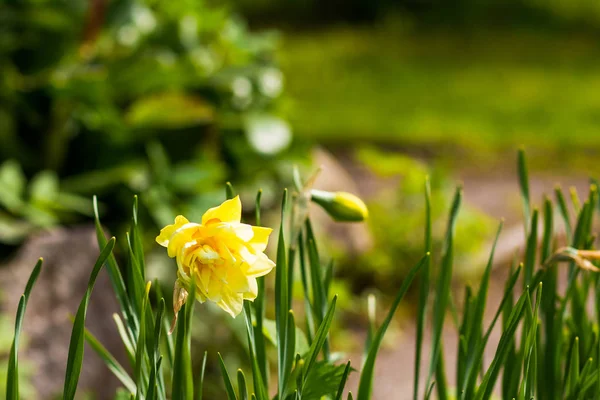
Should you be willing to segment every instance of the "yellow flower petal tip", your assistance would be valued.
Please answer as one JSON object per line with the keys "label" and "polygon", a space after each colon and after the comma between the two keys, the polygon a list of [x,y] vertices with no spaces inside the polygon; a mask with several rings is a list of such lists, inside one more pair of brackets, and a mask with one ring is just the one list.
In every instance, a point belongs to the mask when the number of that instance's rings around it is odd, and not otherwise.
{"label": "yellow flower petal tip", "polygon": [[241,223],[241,202],[238,196],[208,210],[203,216],[201,223],[194,223],[179,215],[172,224],[164,227],[156,239],[157,243],[166,248],[169,256],[176,259],[178,279],[174,291],[174,310],[176,314],[186,301],[190,286],[195,283],[195,297],[199,302],[210,301],[214,302],[233,317],[237,316],[242,310],[244,300],[254,301],[259,291],[256,278],[267,274],[275,267],[275,263],[264,254],[272,229],[253,226]]}
{"label": "yellow flower petal tip", "polygon": [[344,192],[330,192],[312,189],[310,193],[312,201],[318,204],[335,220],[339,222],[362,222],[368,218],[368,210],[364,202],[358,197],[350,193]]}

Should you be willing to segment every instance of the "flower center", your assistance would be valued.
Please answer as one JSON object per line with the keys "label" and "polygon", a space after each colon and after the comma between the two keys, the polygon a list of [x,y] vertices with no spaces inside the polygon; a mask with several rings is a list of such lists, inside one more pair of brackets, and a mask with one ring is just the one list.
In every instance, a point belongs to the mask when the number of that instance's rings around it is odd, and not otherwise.
{"label": "flower center", "polygon": [[218,252],[217,252],[210,246],[205,244],[200,247],[197,252],[198,261],[202,264],[208,265],[221,264],[223,261],[220,256]]}

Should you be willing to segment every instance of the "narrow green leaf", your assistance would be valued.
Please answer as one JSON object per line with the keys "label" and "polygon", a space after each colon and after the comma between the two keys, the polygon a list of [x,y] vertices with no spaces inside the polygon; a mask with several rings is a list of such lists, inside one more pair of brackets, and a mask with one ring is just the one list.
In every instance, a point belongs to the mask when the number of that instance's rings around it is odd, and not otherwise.
{"label": "narrow green leaf", "polygon": [[427,390],[425,395],[425,399],[428,400],[430,399],[432,393],[435,386],[435,382],[432,382]]}
{"label": "narrow green leaf", "polygon": [[[557,270],[556,266],[551,266],[546,269],[546,273],[543,283],[545,290],[545,294],[542,300],[542,311],[544,338],[544,342],[540,343],[542,347],[540,354],[540,366],[542,378],[538,379],[538,396],[541,398],[555,398],[553,394],[558,393],[556,384],[555,367],[554,369],[555,359],[558,355],[555,346],[555,339],[557,334],[559,334],[555,324],[555,320],[557,299]],[[551,201],[545,197],[544,206],[544,234],[542,242],[541,255],[541,260],[545,263],[549,258],[552,252],[553,230],[553,209]],[[568,215],[565,220],[568,222]]]}
{"label": "narrow green leaf", "polygon": [[150,287],[150,282],[149,282],[145,289],[143,297],[141,298],[140,319],[140,328],[138,338],[136,344],[136,348],[134,369],[134,373],[137,389],[135,399],[142,399],[146,397],[145,389],[149,386],[145,383],[147,370],[145,369],[148,355],[146,346],[147,338],[146,308],[148,303],[148,294]]}
{"label": "narrow green leaf", "polygon": [[23,322],[27,304],[32,289],[39,275],[44,260],[41,257],[37,262],[30,275],[24,292],[20,299],[17,310],[15,325],[15,331],[9,357],[8,364],[6,386],[6,400],[20,400],[19,387],[18,357],[19,341]]}
{"label": "narrow green leaf", "polygon": [[90,297],[98,274],[105,263],[111,254],[115,244],[115,238],[113,237],[107,243],[101,252],[95,264],[90,276],[86,292],[81,302],[75,317],[71,337],[69,348],[63,395],[63,399],[72,400],[75,396],[80,373],[83,361],[85,333],[84,328],[86,315]]}
{"label": "narrow green leaf", "polygon": [[239,399],[242,400],[247,400],[248,398],[247,388],[246,384],[246,380],[243,371],[240,369],[237,370],[238,387]]}
{"label": "narrow green leaf", "polygon": [[531,220],[531,226],[529,232],[530,232],[527,241],[525,254],[524,269],[523,268],[524,275],[523,280],[524,288],[532,284],[533,272],[535,268],[536,256],[536,252],[538,244],[537,237],[538,215],[538,210],[534,209],[533,214]]}
{"label": "narrow green leaf", "polygon": [[523,365],[523,378],[521,382],[521,386],[519,392],[527,399],[534,397],[535,383],[535,375],[531,373],[535,368],[535,360],[537,344],[538,326],[538,318],[539,306],[542,294],[542,282],[538,286],[535,309],[532,309],[531,300],[528,292],[526,304],[526,322],[524,326],[523,334],[525,338],[522,348],[524,364]]}
{"label": "narrow green leaf", "polygon": [[485,310],[491,273],[493,265],[494,257],[500,234],[503,226],[503,222],[500,222],[497,231],[486,267],[482,276],[481,281],[476,300],[474,301],[475,309],[473,315],[473,320],[471,324],[471,329],[469,335],[470,340],[469,347],[470,351],[474,350],[479,341],[478,339],[483,329],[483,318]]}
{"label": "narrow green leaf", "polygon": [[109,369],[119,380],[130,393],[136,393],[136,385],[125,369],[110,353],[86,327],[85,332],[85,340],[104,362]]}
{"label": "narrow green leaf", "polygon": [[[266,346],[264,336],[261,334],[263,330],[263,324],[265,312],[265,277],[257,277],[258,293],[256,298],[252,305],[254,309],[254,317],[256,324],[254,327],[254,334],[252,335],[252,339],[255,352],[256,361],[259,368],[264,386],[268,387],[268,381],[269,375],[268,366],[268,362],[266,354]],[[256,198],[255,213],[256,225],[261,226],[261,206],[262,190],[258,190]],[[259,372],[253,370],[253,375]],[[256,380],[254,377],[254,381],[256,385]],[[254,388],[256,392],[258,389]],[[259,399],[261,399],[259,394]]]}
{"label": "narrow green leaf", "polygon": [[[256,344],[261,342],[264,347],[264,336],[261,331],[257,333],[255,328],[252,323],[250,305],[248,301],[244,301],[244,313],[248,343],[249,352],[252,369],[253,383],[255,392],[258,400],[268,400],[268,396],[265,383],[262,378],[262,372],[260,369],[256,355]],[[256,338],[257,334],[260,338]]]}
{"label": "narrow green leaf", "polygon": [[130,233],[126,233],[126,237],[128,246],[128,255],[127,282],[127,286],[130,302],[140,317],[142,316],[141,307],[144,296],[143,295],[146,283],[144,280],[142,271],[132,247],[132,238]]}
{"label": "narrow green leaf", "polygon": [[[511,305],[513,294],[513,289],[516,284],[521,271],[521,267],[518,267],[511,275],[506,284],[504,294],[492,321],[483,338],[478,344],[472,361],[469,365],[466,374],[468,378],[466,382],[466,386],[463,386],[462,393],[464,393],[464,398],[471,399],[475,390],[478,372],[482,363],[484,351],[492,331],[500,316],[506,309],[506,305]],[[502,327],[504,331],[507,327]]]}
{"label": "narrow green leaf", "polygon": [[236,394],[232,383],[221,355],[220,353],[216,353],[218,354],[220,368],[225,386],[228,400],[238,400],[238,398]]}
{"label": "narrow green leaf", "polygon": [[510,345],[514,340],[514,335],[525,310],[525,303],[527,296],[527,292],[521,296],[512,310],[511,314],[508,319],[507,325],[503,330],[497,350],[491,364],[484,377],[475,397],[476,400],[489,399],[494,387],[498,376],[504,364],[504,361],[509,353]]}
{"label": "narrow green leaf", "polygon": [[[428,306],[428,302],[431,268],[431,257],[429,257],[425,265],[422,269],[417,312],[416,343],[415,361],[414,366],[413,400],[417,400],[419,395],[419,382],[422,357],[423,339],[425,328],[425,324]],[[432,249],[432,230],[431,207],[431,190],[429,177],[426,177],[424,186],[425,200],[425,231],[424,235],[425,249],[425,253],[431,253]]]}
{"label": "narrow green leaf", "polygon": [[564,396],[566,398],[573,395],[577,386],[579,379],[579,338],[575,337],[571,348],[569,360],[566,367],[565,384],[565,391]]}
{"label": "narrow green leaf", "polygon": [[[115,257],[112,253],[108,259],[106,264],[109,277],[119,304],[126,324],[129,341],[133,343],[137,334],[138,325],[139,321],[137,316],[133,311],[127,292],[123,278]],[[93,202],[95,221],[96,235],[99,247],[102,250],[107,244],[107,240],[100,222],[97,197],[93,196]]]}
{"label": "narrow green leaf", "polygon": [[154,324],[154,333],[152,339],[149,343],[152,347],[153,350],[149,350],[151,356],[150,361],[151,367],[153,368],[152,372],[154,373],[158,389],[157,396],[161,400],[166,397],[166,390],[164,381],[164,377],[160,370],[162,362],[162,355],[160,354],[161,332],[164,327],[164,320],[163,316],[165,311],[165,303],[164,298],[161,297],[158,303],[158,308]]}
{"label": "narrow green leaf", "polygon": [[430,255],[426,254],[409,272],[407,276],[404,280],[386,317],[375,336],[369,350],[363,366],[359,382],[357,400],[367,400],[371,398],[375,361],[384,336],[399,305],[411,284],[415,276],[425,264]]}
{"label": "narrow green leaf", "polygon": [[285,389],[286,387],[284,398],[288,393],[286,392],[288,385],[289,381],[292,370],[293,363],[295,355],[295,345],[296,341],[295,336],[296,329],[294,315],[292,310],[289,310],[287,320],[285,345],[286,345],[285,351],[284,366],[284,374],[285,372],[283,383]]}
{"label": "narrow green leaf", "polygon": [[[323,282],[322,268],[314,234],[310,221],[307,219],[305,223],[306,231],[306,249],[308,250],[310,279],[312,288],[314,317],[316,326],[321,323],[328,306],[328,302]],[[329,357],[329,345],[327,339],[323,347],[324,356],[327,360]]]}
{"label": "narrow green leaf", "polygon": [[530,218],[530,200],[529,181],[528,174],[524,149],[520,149],[518,153],[518,171],[520,188],[521,192],[521,196],[523,201],[523,209],[525,224],[525,233],[528,237],[528,232],[527,227],[529,226]]}
{"label": "narrow green leaf", "polygon": [[147,395],[146,395],[145,399],[150,400],[154,400],[158,399],[159,395],[158,382],[157,375],[160,370],[161,365],[162,361],[162,355],[158,360],[155,365],[152,366],[151,373],[149,379],[148,387],[146,391]]}
{"label": "narrow green leaf", "polygon": [[335,310],[337,300],[337,296],[334,296],[331,302],[328,310],[323,321],[316,332],[315,337],[305,358],[304,374],[305,378],[303,385],[306,385],[306,378],[309,374],[327,338]]}
{"label": "narrow green leaf", "polygon": [[342,400],[343,391],[344,391],[347,379],[349,375],[351,368],[351,363],[352,362],[348,361],[345,367],[344,372],[340,381],[339,387],[336,395],[335,400]]}
{"label": "narrow green leaf", "polygon": [[446,376],[445,368],[443,347],[443,343],[440,343],[440,351],[439,360],[437,364],[435,373],[436,379],[436,390],[438,394],[438,400],[447,400],[449,396],[448,391],[448,386]]}
{"label": "narrow green leaf", "polygon": [[572,187],[569,188],[569,194],[576,214],[580,213],[581,207],[581,202],[576,188],[572,186]]}
{"label": "narrow green leaf", "polygon": [[[166,348],[167,354],[167,359],[171,368],[173,367],[174,348],[174,344],[173,335],[165,335]],[[164,296],[161,287],[160,283],[157,278],[154,283],[155,293],[155,298],[157,302],[164,301]],[[164,316],[161,321],[162,327],[163,332],[169,332],[170,326],[169,320]],[[166,315],[166,309],[165,312],[163,315]]]}
{"label": "narrow green leaf", "polygon": [[569,242],[572,238],[572,229],[570,221],[569,213],[566,201],[564,195],[560,186],[555,186],[555,195],[561,216],[562,216],[565,227],[566,235]]}
{"label": "narrow green leaf", "polygon": [[433,331],[431,357],[428,377],[426,381],[428,385],[436,369],[439,359],[442,336],[442,332],[450,293],[450,286],[452,277],[453,263],[453,246],[455,225],[462,198],[462,187],[457,187],[450,213],[445,241],[440,273],[436,287],[436,297],[433,312]]}
{"label": "narrow green leaf", "polygon": [[113,319],[117,328],[119,334],[124,345],[130,365],[134,365],[135,361],[135,351],[133,343],[130,340],[129,335],[120,317],[117,313],[113,313]]}
{"label": "narrow green leaf", "polygon": [[226,182],[226,198],[227,200],[232,199],[235,197],[235,191],[231,183],[230,182]]}
{"label": "narrow green leaf", "polygon": [[325,299],[329,298],[331,283],[333,279],[334,269],[334,264],[332,259],[328,264],[326,268],[325,273],[323,284],[324,287]]}
{"label": "narrow green leaf", "polygon": [[284,236],[284,226],[283,224],[287,202],[287,190],[284,190],[281,209],[281,220],[279,234],[279,239],[277,249],[275,285],[275,301],[276,323],[278,335],[277,339],[278,345],[278,395],[282,400],[285,388],[285,383],[288,379],[286,366],[288,362],[286,358],[287,320],[289,310],[286,306],[288,303],[288,290],[287,279],[288,275],[287,270],[287,251]]}
{"label": "narrow green leaf", "polygon": [[177,321],[176,335],[174,351],[174,363],[172,377],[172,400],[184,400],[193,399],[193,383],[191,353],[191,326],[195,302],[195,291],[196,283],[192,281],[187,301],[179,312],[180,316]]}
{"label": "narrow green leaf", "polygon": [[137,195],[134,195],[134,203],[133,201],[131,236],[131,246],[137,262],[139,266],[142,277],[142,281],[145,282],[145,266],[144,253],[142,241],[142,237],[140,231],[138,220],[138,199]]}
{"label": "narrow green leaf", "polygon": [[305,321],[307,337],[309,344],[312,343],[315,330],[315,326],[314,317],[316,313],[314,306],[311,300],[311,288],[309,285],[308,275],[306,263],[304,238],[303,235],[299,235],[298,242],[298,251],[300,263],[301,280],[303,288],[304,301],[305,307]]}
{"label": "narrow green leaf", "polygon": [[208,352],[206,351],[205,350],[204,354],[201,367],[199,381],[198,386],[196,391],[197,395],[196,400],[202,400],[203,396],[204,379]]}

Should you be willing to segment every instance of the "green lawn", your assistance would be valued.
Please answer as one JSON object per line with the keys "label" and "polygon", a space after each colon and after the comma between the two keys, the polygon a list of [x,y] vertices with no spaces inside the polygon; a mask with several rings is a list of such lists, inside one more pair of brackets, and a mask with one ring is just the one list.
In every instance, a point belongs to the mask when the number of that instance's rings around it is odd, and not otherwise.
{"label": "green lawn", "polygon": [[285,35],[281,54],[288,92],[293,100],[291,118],[297,135],[332,144],[344,143],[348,140],[360,140],[416,146],[456,145],[470,153],[492,154],[501,149],[510,150],[522,145],[551,153],[569,153],[600,145],[600,48],[598,39],[590,35],[539,33],[531,31],[481,31],[476,34],[456,32],[413,32],[388,25],[377,28],[334,28],[324,31],[304,33],[290,32]]}

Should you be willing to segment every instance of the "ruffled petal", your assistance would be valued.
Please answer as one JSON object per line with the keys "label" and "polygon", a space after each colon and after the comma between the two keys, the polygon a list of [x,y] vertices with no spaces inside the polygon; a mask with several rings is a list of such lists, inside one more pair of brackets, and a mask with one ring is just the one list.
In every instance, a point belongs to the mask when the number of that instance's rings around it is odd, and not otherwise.
{"label": "ruffled petal", "polygon": [[224,202],[220,205],[216,207],[210,209],[203,215],[202,220],[202,224],[205,225],[208,223],[217,221],[224,222],[232,222],[239,223],[241,219],[241,202],[239,196],[236,196],[235,198],[228,200]]}
{"label": "ruffled petal", "polygon": [[235,224],[234,223],[233,228],[237,237],[238,238],[244,242],[249,242],[254,236],[254,231],[252,226],[247,224],[243,224],[239,223],[241,224]]}
{"label": "ruffled petal", "polygon": [[258,292],[258,286],[256,278],[248,278],[248,282],[249,286],[248,291],[244,293],[244,299],[252,301],[257,298]]}
{"label": "ruffled petal", "polygon": [[169,257],[174,258],[183,247],[187,243],[192,241],[194,233],[195,233],[200,225],[195,223],[186,223],[178,228],[171,236],[168,242],[167,249]]}
{"label": "ruffled petal", "polygon": [[267,246],[269,237],[272,232],[271,228],[252,226],[253,234],[252,238],[247,243],[257,252],[264,252]]}
{"label": "ruffled petal", "polygon": [[243,308],[243,303],[244,299],[242,294],[234,293],[229,290],[224,290],[223,296],[221,300],[216,304],[221,308],[235,318],[236,316],[240,314]]}
{"label": "ruffled petal", "polygon": [[246,276],[241,270],[239,266],[233,266],[228,269],[226,279],[228,287],[234,292],[239,293],[243,293],[249,290],[249,284],[248,280],[249,280]]}
{"label": "ruffled petal", "polygon": [[253,264],[243,263],[244,274],[249,277],[254,277],[254,278],[266,275],[275,267],[275,263],[267,257],[264,253],[260,253],[257,257],[255,262]]}
{"label": "ruffled petal", "polygon": [[162,246],[167,247],[170,239],[174,232],[182,226],[190,222],[186,218],[179,214],[175,219],[174,224],[165,226],[160,232],[159,236],[156,237],[156,242]]}

